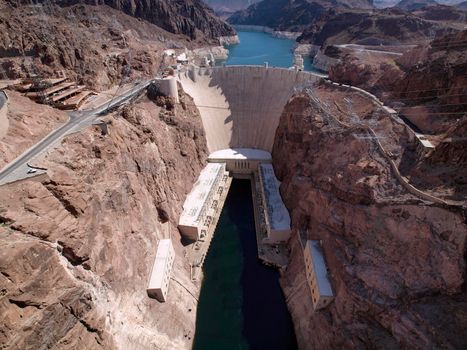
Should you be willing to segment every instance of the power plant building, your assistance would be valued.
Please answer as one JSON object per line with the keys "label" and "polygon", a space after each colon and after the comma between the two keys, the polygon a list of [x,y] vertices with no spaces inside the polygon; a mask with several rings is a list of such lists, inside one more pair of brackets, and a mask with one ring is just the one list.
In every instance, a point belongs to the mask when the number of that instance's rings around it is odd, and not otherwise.
{"label": "power plant building", "polygon": [[319,241],[313,240],[308,240],[305,246],[304,252],[304,256],[306,272],[306,278],[310,288],[313,306],[315,311],[326,307],[333,300],[334,296],[328,275],[327,268],[322,250]]}
{"label": "power plant building", "polygon": [[192,190],[188,195],[183,205],[183,212],[180,218],[178,227],[183,235],[190,240],[197,240],[202,239],[206,236],[209,229],[214,220],[217,210],[218,202],[225,188],[228,177],[228,173],[226,169],[225,163],[208,163],[201,172],[197,181],[193,186]]}
{"label": "power plant building", "polygon": [[290,216],[282,200],[279,190],[280,183],[275,175],[272,164],[262,163],[258,167],[258,173],[260,185],[259,191],[261,196],[262,208],[265,224],[266,222],[267,237],[264,242],[273,244],[287,241],[290,237],[291,232],[290,223]]}
{"label": "power plant building", "polygon": [[168,289],[170,278],[175,256],[175,252],[172,243],[170,239],[161,239],[159,242],[154,263],[150,276],[147,292],[150,297],[155,298],[161,302],[165,302],[167,299]]}
{"label": "power plant building", "polygon": [[271,163],[272,159],[271,154],[268,152],[263,150],[247,148],[231,148],[227,149],[219,150],[210,154],[208,158],[208,162],[221,162],[226,163],[226,170],[236,175],[246,175],[249,177],[251,173],[257,170],[260,163]]}

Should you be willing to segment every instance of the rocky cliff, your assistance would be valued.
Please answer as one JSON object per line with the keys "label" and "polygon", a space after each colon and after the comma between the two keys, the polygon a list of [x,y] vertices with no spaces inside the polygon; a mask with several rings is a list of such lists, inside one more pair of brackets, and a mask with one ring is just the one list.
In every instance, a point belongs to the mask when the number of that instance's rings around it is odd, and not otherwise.
{"label": "rocky cliff", "polygon": [[460,26],[456,23],[454,24],[427,20],[414,14],[409,14],[397,9],[386,9],[384,10],[375,10],[371,12],[358,10],[330,10],[316,21],[309,26],[297,40],[301,43],[308,43],[316,45],[325,46],[336,44],[347,44],[351,43],[373,45],[394,45],[416,43],[433,39],[435,36],[439,36],[458,31]]}
{"label": "rocky cliff", "polygon": [[70,78],[95,89],[107,88],[124,80],[153,75],[159,70],[163,47],[177,47],[189,45],[187,37],[173,35],[152,24],[137,19],[105,6],[88,6],[80,5],[62,8],[56,6],[46,7],[11,7],[2,2],[0,13],[0,29],[3,33],[0,39],[0,76],[11,79],[30,76],[49,77],[56,77],[63,73]]}
{"label": "rocky cliff", "polygon": [[465,48],[463,44],[467,38],[467,30],[455,33],[440,37],[426,44],[406,49],[403,55],[395,53],[374,52],[365,52],[364,46],[354,50],[340,48],[338,54],[339,62],[330,68],[329,75],[332,80],[364,88],[377,94],[389,103],[396,103],[403,113],[408,115],[413,123],[425,133],[438,134],[445,132],[452,126],[453,121],[466,117],[464,106],[467,102],[465,98],[467,81],[464,72],[467,68],[467,60]]}
{"label": "rocky cliff", "polygon": [[[138,1],[130,0],[53,0],[51,1],[41,0],[39,2],[50,3],[54,3],[64,6],[79,4],[106,5],[123,12],[131,16],[144,19],[174,34],[183,34],[188,36],[192,39],[208,38],[215,41],[219,37],[224,36],[235,35],[234,30],[226,23],[217,17],[207,5],[201,0],[176,0],[172,1],[162,0]],[[11,0],[12,4],[18,1]],[[30,1],[24,1],[25,5]]]}
{"label": "rocky cliff", "polygon": [[301,31],[310,24],[329,8],[363,8],[367,9],[372,7],[371,1],[363,0],[340,0],[336,1],[316,0],[299,0],[295,1],[285,0],[267,0],[254,4],[245,10],[239,11],[232,15],[228,20],[231,24],[267,26],[279,31]]}
{"label": "rocky cliff", "polygon": [[[70,78],[95,89],[104,89],[127,80],[153,76],[159,71],[163,49],[192,48],[215,44],[219,45],[219,36],[234,34],[233,30],[224,22],[220,20],[204,5],[199,4],[190,9],[190,2],[135,2],[133,7],[123,2],[113,2],[108,4],[116,7],[83,5],[78,1],[56,1],[64,7],[53,5],[41,6],[19,5],[15,1],[13,6],[5,2],[0,2],[0,30],[3,34],[0,38],[0,77],[12,79],[29,76],[51,77],[64,73]],[[142,14],[148,17],[141,21]],[[153,7],[140,7],[153,4]],[[104,3],[88,1],[85,3]],[[188,14],[194,18],[187,18]]]}
{"label": "rocky cliff", "polygon": [[[199,287],[191,282],[189,269],[176,225],[183,201],[204,164],[206,156],[206,143],[200,117],[191,100],[182,93],[180,105],[174,105],[167,100],[157,97],[158,105],[145,98],[103,119],[108,125],[108,134],[95,126],[65,138],[58,147],[39,163],[48,169],[48,176],[0,187],[0,197],[9,199],[0,203],[0,311],[2,318],[0,341],[3,349],[155,349],[188,349],[193,339]],[[162,304],[146,295],[146,287],[156,251],[158,239],[170,237],[174,243],[176,258],[167,302]]]}
{"label": "rocky cliff", "polygon": [[[377,109],[365,103],[354,94],[345,96],[322,87],[314,89],[313,95],[301,94],[294,96],[285,107],[276,136],[273,154],[273,162],[281,183],[281,193],[292,217],[293,235],[290,242],[291,260],[281,281],[294,323],[300,349],[372,348],[389,349],[465,348],[467,344],[464,335],[467,330],[465,312],[467,305],[467,295],[465,287],[465,241],[466,237],[465,214],[460,210],[427,202],[406,191],[397,179],[376,142],[381,143],[394,154],[396,159],[402,154],[410,152],[407,136],[399,124]],[[321,240],[335,294],[333,304],[321,311],[313,312],[309,287],[306,283],[303,253],[299,238]],[[364,125],[384,129],[385,137],[378,140],[367,136]]]}

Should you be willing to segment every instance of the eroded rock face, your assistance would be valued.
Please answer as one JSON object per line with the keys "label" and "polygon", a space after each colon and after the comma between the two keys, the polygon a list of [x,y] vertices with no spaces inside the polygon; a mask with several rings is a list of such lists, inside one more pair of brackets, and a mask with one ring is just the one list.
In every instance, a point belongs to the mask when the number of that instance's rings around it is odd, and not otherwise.
{"label": "eroded rock face", "polygon": [[[464,348],[467,344],[464,336],[467,326],[465,315],[467,300],[465,289],[465,248],[466,230],[464,213],[459,209],[435,206],[421,200],[407,192],[398,182],[385,159],[378,151],[373,140],[359,136],[363,132],[357,128],[349,128],[332,120],[318,104],[305,95],[296,95],[286,106],[277,131],[273,154],[273,162],[281,183],[281,193],[290,212],[294,232],[290,242],[291,261],[282,279],[282,283],[289,309],[292,315],[299,344],[302,349],[358,348],[413,349],[440,348]],[[334,302],[325,310],[313,312],[309,288],[305,281],[303,251],[298,238],[298,231],[302,232],[304,238],[321,240],[336,296]],[[392,127],[394,138],[387,129],[391,139],[397,140],[401,133]],[[374,118],[374,112],[360,118]],[[400,146],[405,141],[399,137]]]}
{"label": "eroded rock face", "polygon": [[460,26],[448,22],[429,20],[415,14],[406,12],[393,8],[388,9],[368,11],[358,10],[348,10],[332,9],[328,11],[315,21],[309,24],[297,41],[303,44],[308,43],[323,46],[338,44],[347,44],[351,43],[369,45],[399,45],[405,43],[412,43],[416,44],[439,36],[459,31],[466,19],[459,20]]}
{"label": "eroded rock face", "polygon": [[270,27],[278,31],[301,31],[311,24],[330,8],[336,8],[347,9],[351,8],[370,9],[374,6],[371,1],[363,0],[338,0],[334,1],[320,0],[297,0],[293,1],[287,0],[269,0],[256,3],[243,10],[238,11],[228,18],[229,23],[240,25],[257,25]]}
{"label": "eroded rock face", "polygon": [[[64,6],[79,4],[106,5],[132,16],[146,20],[172,33],[188,35],[192,39],[208,38],[214,40],[221,36],[228,36],[235,35],[235,31],[225,22],[218,18],[209,7],[200,0],[173,0],[169,1],[165,0],[137,1],[131,0],[55,0],[51,2]],[[27,1],[22,1],[27,4]]]}
{"label": "eroded rock face", "polygon": [[29,1],[0,2],[0,30],[3,34],[0,38],[0,79],[8,79],[36,76],[41,77],[57,77],[64,73],[69,78],[94,89],[106,89],[122,82],[133,81],[138,78],[154,77],[159,72],[163,49],[192,48],[214,44],[219,45],[219,36],[228,39],[236,34],[230,26],[215,16],[209,8],[200,1],[153,1],[149,2],[137,1],[47,1],[47,6],[31,6]]}
{"label": "eroded rock face", "polygon": [[164,47],[186,44],[187,38],[173,35],[150,23],[142,21],[105,6],[88,6],[80,5],[63,8],[57,6],[39,7],[22,6],[14,8],[2,2],[0,13],[0,29],[3,33],[0,39],[0,76],[4,79],[12,79],[35,76],[42,78],[58,77],[63,73],[69,78],[94,89],[106,89],[125,80],[156,75],[158,71]]}
{"label": "eroded rock face", "polygon": [[380,95],[387,91],[391,91],[395,88],[396,82],[404,76],[403,72],[397,65],[394,60],[394,56],[390,55],[383,54],[385,53],[368,55],[364,53],[351,52],[342,56],[336,63],[329,67],[329,76],[331,80],[338,82],[356,86]]}
{"label": "eroded rock face", "polygon": [[[190,347],[194,331],[198,286],[191,282],[188,264],[185,260],[176,225],[183,201],[204,164],[207,155],[206,144],[200,118],[190,99],[182,93],[181,104],[168,111],[145,99],[106,118],[109,133],[104,136],[99,128],[92,127],[66,138],[41,164],[48,168],[48,178],[11,184],[0,188],[0,285],[2,296],[0,307],[2,318],[0,341],[5,349],[29,348],[84,349],[106,348],[133,349],[185,349]],[[168,301],[162,304],[146,296],[146,286],[155,255],[158,239],[170,237],[174,244],[176,255]]]}

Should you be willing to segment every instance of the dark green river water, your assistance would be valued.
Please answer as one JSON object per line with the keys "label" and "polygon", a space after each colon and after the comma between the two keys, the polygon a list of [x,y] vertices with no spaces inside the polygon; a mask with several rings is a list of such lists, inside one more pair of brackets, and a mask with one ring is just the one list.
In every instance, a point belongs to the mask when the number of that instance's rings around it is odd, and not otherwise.
{"label": "dark green river water", "polygon": [[252,198],[249,180],[234,180],[231,187],[203,268],[204,278],[198,309],[194,349],[199,350],[213,350],[246,349],[285,350],[297,348],[293,327],[278,280],[279,275],[276,270],[265,266],[258,261]]}

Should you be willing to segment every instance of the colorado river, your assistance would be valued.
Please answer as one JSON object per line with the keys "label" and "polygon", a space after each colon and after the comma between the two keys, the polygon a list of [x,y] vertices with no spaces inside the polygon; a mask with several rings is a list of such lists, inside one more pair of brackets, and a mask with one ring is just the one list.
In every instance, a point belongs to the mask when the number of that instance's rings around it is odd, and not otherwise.
{"label": "colorado river", "polygon": [[293,327],[278,280],[279,276],[278,272],[261,264],[257,258],[255,227],[251,190],[249,180],[234,180],[231,187],[203,268],[204,277],[198,309],[194,349],[199,350],[257,349],[286,350],[297,348]]}

